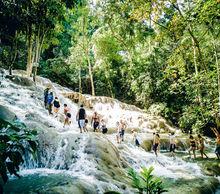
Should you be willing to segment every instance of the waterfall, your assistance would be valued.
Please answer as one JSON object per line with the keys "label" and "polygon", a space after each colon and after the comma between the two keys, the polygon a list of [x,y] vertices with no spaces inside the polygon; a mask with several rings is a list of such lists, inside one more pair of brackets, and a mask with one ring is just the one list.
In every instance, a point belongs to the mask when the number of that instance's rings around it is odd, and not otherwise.
{"label": "waterfall", "polygon": [[[126,177],[127,173],[127,167],[132,167],[139,171],[143,167],[149,167],[154,165],[154,175],[176,180],[181,179],[192,180],[198,178],[205,177],[202,172],[200,167],[195,163],[187,162],[179,158],[174,159],[160,153],[157,159],[152,152],[147,152],[143,149],[133,145],[131,135],[128,130],[125,135],[125,142],[118,145],[116,142],[115,132],[105,135],[98,133],[92,133],[92,132],[80,134],[75,117],[79,106],[69,99],[61,95],[66,92],[72,92],[69,89],[53,83],[48,79],[37,77],[37,83],[30,86],[21,85],[2,76],[0,98],[0,104],[6,107],[27,125],[28,128],[38,130],[39,134],[39,148],[35,160],[29,153],[24,156],[25,162],[20,173],[25,177],[35,174],[47,175],[58,174],[67,175],[88,185],[94,189],[96,193],[102,193],[108,190],[113,190],[125,193],[133,193],[132,187],[127,186],[128,181]],[[88,115],[91,117],[93,111],[97,111],[105,120],[108,128],[116,128],[116,122],[121,119],[125,120],[130,128],[141,128],[139,135],[143,139],[145,136],[151,139],[151,134],[145,132],[149,131],[152,132],[160,128],[159,122],[165,122],[162,118],[149,115],[133,106],[123,104],[117,100],[100,97],[94,104],[93,109],[86,109]],[[62,107],[61,109],[58,118],[49,115],[43,104],[43,89],[49,84],[53,91],[60,101],[62,105],[66,103],[70,108],[72,116],[72,123],[69,127],[63,128],[63,124]],[[88,99],[93,97],[87,96]],[[169,125],[166,123],[162,126]]]}

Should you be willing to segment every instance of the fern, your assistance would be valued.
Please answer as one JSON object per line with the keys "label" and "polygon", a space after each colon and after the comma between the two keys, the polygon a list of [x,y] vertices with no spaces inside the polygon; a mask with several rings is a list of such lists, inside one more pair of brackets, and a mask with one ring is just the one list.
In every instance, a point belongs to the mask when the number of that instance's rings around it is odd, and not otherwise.
{"label": "fern", "polygon": [[139,193],[144,194],[142,193],[153,194],[160,194],[168,191],[166,189],[165,190],[163,184],[160,178],[153,176],[152,173],[154,169],[155,168],[151,167],[148,169],[144,167],[143,166],[140,173],[137,173],[134,169],[130,168],[128,171],[128,174],[130,178],[132,181],[132,187],[138,189]]}

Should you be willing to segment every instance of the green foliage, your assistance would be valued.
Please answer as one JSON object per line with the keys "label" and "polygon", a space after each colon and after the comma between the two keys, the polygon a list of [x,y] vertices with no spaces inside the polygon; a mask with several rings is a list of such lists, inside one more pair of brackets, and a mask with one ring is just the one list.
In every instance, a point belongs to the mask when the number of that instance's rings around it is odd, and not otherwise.
{"label": "green foliage", "polygon": [[[34,156],[36,155],[37,147],[37,137],[36,139],[37,132],[34,130],[27,130],[25,125],[17,119],[12,123],[10,123],[1,119],[0,120],[0,171],[0,175],[1,175],[4,182],[6,183],[8,179],[7,170],[10,174],[14,174],[16,175],[19,170],[19,165],[23,163],[24,162],[22,156],[23,156],[25,152],[29,152]],[[8,160],[9,158],[10,162],[8,163],[7,159]]]}
{"label": "green foliage", "polygon": [[163,193],[168,191],[166,190],[165,190],[161,180],[160,178],[157,178],[152,175],[152,173],[154,169],[153,167],[148,168],[150,169],[144,168],[143,167],[140,173],[137,173],[133,168],[129,169],[128,174],[130,178],[132,181],[132,187],[138,189],[139,193],[156,194],[158,194]]}
{"label": "green foliage", "polygon": [[213,0],[184,1],[182,2],[170,0],[166,1],[122,0],[112,0],[91,2],[86,0],[82,1],[69,0],[69,1],[58,0],[14,1],[0,1],[0,33],[1,37],[0,46],[0,66],[7,67],[25,68],[25,61],[27,61],[27,37],[31,34],[33,50],[32,56],[36,53],[38,34],[40,38],[40,67],[38,72],[42,75],[50,78],[54,81],[84,93],[91,93],[91,83],[93,79],[97,95],[104,95],[114,97],[125,102],[132,103],[148,110],[154,114],[160,114],[171,121],[175,125],[187,132],[194,131],[207,132],[206,126],[209,122],[214,124],[216,115],[220,110],[218,99],[220,87],[219,64],[220,25],[219,27],[220,4]]}

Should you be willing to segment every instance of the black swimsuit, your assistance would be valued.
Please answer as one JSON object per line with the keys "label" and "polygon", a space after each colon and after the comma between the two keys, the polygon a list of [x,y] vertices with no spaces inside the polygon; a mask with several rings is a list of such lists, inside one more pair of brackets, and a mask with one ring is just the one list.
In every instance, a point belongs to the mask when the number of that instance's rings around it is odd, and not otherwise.
{"label": "black swimsuit", "polygon": [[196,148],[196,145],[195,140],[190,140],[190,143],[191,147]]}

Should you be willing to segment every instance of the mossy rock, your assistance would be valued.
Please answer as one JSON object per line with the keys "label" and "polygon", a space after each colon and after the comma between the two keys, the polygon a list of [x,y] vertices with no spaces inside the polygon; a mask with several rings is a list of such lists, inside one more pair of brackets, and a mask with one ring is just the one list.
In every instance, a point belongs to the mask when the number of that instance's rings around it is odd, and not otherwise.
{"label": "mossy rock", "polygon": [[114,179],[115,180],[122,182],[127,182],[125,175],[126,174],[125,170],[128,166],[128,165],[122,157],[121,158],[117,149],[105,136],[106,135],[98,134],[91,134],[88,139],[85,148],[84,152],[88,154],[88,158],[86,159],[95,159],[95,160],[97,167],[96,178],[100,180],[105,181],[109,179],[110,177]]}
{"label": "mossy rock", "polygon": [[142,148],[146,151],[151,151],[153,142],[152,140],[144,140],[141,145]]}
{"label": "mossy rock", "polygon": [[204,172],[206,175],[215,176],[220,176],[220,161],[209,161],[207,162],[203,162],[202,167],[203,168]]}
{"label": "mossy rock", "polygon": [[184,194],[202,194],[215,193],[215,192],[219,185],[219,183],[217,179],[210,177],[211,178],[207,177],[205,179],[203,178],[198,178],[186,180],[187,179],[169,180],[165,180],[166,189],[168,189],[168,194],[175,194],[179,193]]}
{"label": "mossy rock", "polygon": [[64,194],[62,193],[69,194],[96,194],[96,190],[94,186],[84,181],[78,180],[73,181],[75,182],[66,185],[62,185],[53,187],[46,190],[44,191],[46,192],[41,192],[39,193],[46,194]]}
{"label": "mossy rock", "polygon": [[6,121],[11,122],[14,120],[15,116],[15,114],[8,109],[8,108],[1,105],[0,106],[0,117],[1,119]]}
{"label": "mossy rock", "polygon": [[12,75],[7,75],[6,78],[10,79],[12,82],[18,85],[25,86],[29,87],[34,85],[34,83],[30,78],[18,76],[16,75],[14,75],[10,76]]}

